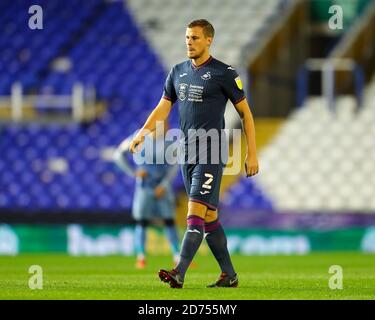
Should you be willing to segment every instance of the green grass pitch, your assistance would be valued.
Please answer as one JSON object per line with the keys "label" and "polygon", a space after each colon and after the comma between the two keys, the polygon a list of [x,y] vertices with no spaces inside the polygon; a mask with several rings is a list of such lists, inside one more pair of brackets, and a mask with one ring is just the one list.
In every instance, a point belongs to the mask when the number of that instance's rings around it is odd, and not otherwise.
{"label": "green grass pitch", "polygon": [[[163,256],[149,256],[147,269],[139,271],[134,269],[134,257],[111,256],[107,257],[72,257],[65,255],[40,254],[11,257],[0,257],[0,299],[130,299],[134,300],[151,299],[194,299],[212,300],[251,299],[375,299],[375,256],[357,253],[320,253],[303,256],[245,256],[233,255],[233,261],[239,275],[240,284],[238,288],[206,288],[205,285],[215,280],[220,273],[213,256],[197,256],[195,260],[197,267],[189,270],[186,276],[184,289],[170,289],[168,285],[160,281],[157,275],[158,268],[170,268],[171,258]],[[43,269],[43,290],[31,290],[28,285],[29,279],[32,275],[28,272],[30,265],[40,265]],[[328,268],[332,265],[340,265],[343,270],[343,290],[331,290],[328,285],[331,275]]]}

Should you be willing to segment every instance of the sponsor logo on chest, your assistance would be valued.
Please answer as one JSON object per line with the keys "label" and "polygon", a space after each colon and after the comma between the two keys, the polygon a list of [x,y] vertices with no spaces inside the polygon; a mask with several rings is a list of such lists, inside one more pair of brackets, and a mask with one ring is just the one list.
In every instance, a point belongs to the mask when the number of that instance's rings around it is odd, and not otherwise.
{"label": "sponsor logo on chest", "polygon": [[[188,83],[183,82],[178,84],[178,99],[181,101],[198,102],[202,102],[204,101],[204,97],[203,95],[205,86]],[[207,81],[213,78],[210,71],[208,71],[203,74],[200,77],[202,80]],[[184,73],[180,74],[179,73],[179,78],[182,78],[188,75],[185,71]]]}
{"label": "sponsor logo on chest", "polygon": [[187,101],[192,102],[203,102],[203,100],[204,86],[191,84],[181,83],[178,86],[178,97],[180,101],[185,101],[187,98]]}

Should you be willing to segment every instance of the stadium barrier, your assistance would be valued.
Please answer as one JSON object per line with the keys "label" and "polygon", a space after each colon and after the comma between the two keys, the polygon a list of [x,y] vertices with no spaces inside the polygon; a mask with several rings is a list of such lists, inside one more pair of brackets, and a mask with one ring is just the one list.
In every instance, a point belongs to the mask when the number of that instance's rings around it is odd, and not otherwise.
{"label": "stadium barrier", "polygon": [[11,88],[11,96],[2,97],[0,105],[2,109],[10,109],[9,119],[15,122],[48,120],[52,121],[60,119],[64,116],[68,115],[68,120],[80,123],[86,121],[91,121],[97,118],[102,105],[97,102],[95,89],[92,87],[86,87],[81,83],[74,83],[71,94],[59,95],[46,93],[40,94],[24,94],[22,84],[16,81]]}
{"label": "stadium barrier", "polygon": [[309,72],[314,71],[321,71],[322,94],[326,100],[329,108],[333,113],[335,110],[335,72],[342,71],[351,72],[354,76],[354,85],[358,108],[362,107],[363,97],[363,91],[365,83],[364,72],[361,66],[351,59],[310,59],[299,69],[297,80],[297,106],[301,107],[308,95],[309,85]]}

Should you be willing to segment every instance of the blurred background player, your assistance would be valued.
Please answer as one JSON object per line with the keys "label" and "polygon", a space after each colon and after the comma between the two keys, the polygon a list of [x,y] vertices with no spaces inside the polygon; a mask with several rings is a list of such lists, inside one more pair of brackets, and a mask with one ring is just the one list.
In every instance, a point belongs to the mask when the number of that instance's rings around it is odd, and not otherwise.
{"label": "blurred background player", "polygon": [[164,139],[168,124],[165,122],[156,130],[146,137],[143,152],[145,163],[133,166],[131,166],[128,160],[130,137],[124,140],[116,150],[114,154],[114,161],[126,174],[136,179],[136,186],[133,200],[132,213],[133,217],[136,222],[135,233],[135,248],[137,257],[136,268],[141,269],[146,267],[146,230],[152,220],[157,219],[163,220],[167,236],[172,250],[174,262],[177,263],[179,255],[179,242],[174,220],[175,213],[174,196],[171,184],[177,172],[178,165],[170,165],[165,161],[161,164],[156,163],[155,159],[164,159],[164,150],[171,144]]}

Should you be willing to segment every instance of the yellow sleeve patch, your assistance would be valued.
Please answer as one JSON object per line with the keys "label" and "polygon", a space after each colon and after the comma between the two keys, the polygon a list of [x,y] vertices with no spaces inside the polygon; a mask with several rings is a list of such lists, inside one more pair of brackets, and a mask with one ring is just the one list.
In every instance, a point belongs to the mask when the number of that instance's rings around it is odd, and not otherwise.
{"label": "yellow sleeve patch", "polygon": [[243,85],[241,80],[239,76],[234,79],[238,88],[241,90],[243,89]]}

